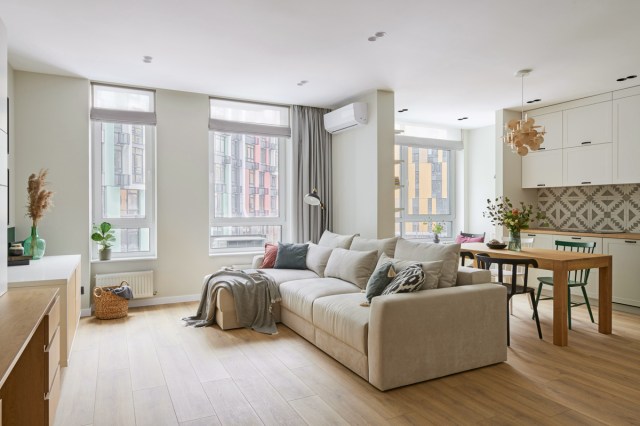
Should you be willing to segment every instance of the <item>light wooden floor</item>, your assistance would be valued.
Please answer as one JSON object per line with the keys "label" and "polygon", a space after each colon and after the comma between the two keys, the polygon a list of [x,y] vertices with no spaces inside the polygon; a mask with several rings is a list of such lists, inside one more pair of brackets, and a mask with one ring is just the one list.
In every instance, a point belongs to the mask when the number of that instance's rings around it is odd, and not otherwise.
{"label": "light wooden floor", "polygon": [[195,303],[132,309],[127,319],[108,321],[82,318],[69,367],[64,370],[62,395],[56,421],[59,426],[88,425],[180,425],[325,424],[389,424],[400,425],[483,424],[640,424],[640,315],[614,312],[614,335],[602,336],[588,320],[584,307],[575,309],[569,347],[559,348],[551,344],[551,301],[540,302],[544,341],[538,339],[527,302],[518,296],[512,318],[512,342],[507,362],[382,393],[281,324],[278,335],[266,336],[247,330],[223,332],[216,328],[185,328],[179,319],[196,311]]}

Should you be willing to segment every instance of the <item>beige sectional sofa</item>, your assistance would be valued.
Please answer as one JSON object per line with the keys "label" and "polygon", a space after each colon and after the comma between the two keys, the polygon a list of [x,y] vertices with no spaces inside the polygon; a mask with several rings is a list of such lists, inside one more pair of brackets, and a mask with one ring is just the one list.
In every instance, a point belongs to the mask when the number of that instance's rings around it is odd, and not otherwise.
{"label": "beige sectional sofa", "polygon": [[[506,334],[506,291],[504,287],[490,283],[489,271],[458,267],[456,262],[455,285],[451,287],[374,297],[369,306],[360,306],[366,300],[362,289],[354,284],[335,277],[323,277],[310,270],[264,269],[278,282],[282,300],[273,307],[275,318],[334,358],[380,390],[386,390],[505,361],[507,357]],[[217,301],[216,321],[221,328],[226,330],[238,327],[233,297],[224,290]],[[253,267],[258,267],[263,259],[256,256]]]}

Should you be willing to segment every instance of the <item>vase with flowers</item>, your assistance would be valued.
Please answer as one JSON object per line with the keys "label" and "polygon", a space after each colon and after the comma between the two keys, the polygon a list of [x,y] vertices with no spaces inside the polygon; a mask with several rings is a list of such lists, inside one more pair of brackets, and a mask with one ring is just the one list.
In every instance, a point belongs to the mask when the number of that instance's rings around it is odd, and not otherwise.
{"label": "vase with flowers", "polygon": [[432,222],[432,231],[434,235],[434,240],[433,238],[434,243],[439,243],[440,241],[439,235],[444,231],[444,228],[442,224],[436,222]]}
{"label": "vase with flowers", "polygon": [[43,257],[46,249],[46,241],[39,236],[37,227],[44,215],[52,206],[52,200],[53,192],[46,189],[46,178],[49,170],[43,169],[37,174],[31,174],[29,177],[27,190],[28,194],[27,209],[27,216],[31,219],[32,223],[30,236],[24,242],[24,254],[30,256],[34,259],[39,259]]}
{"label": "vase with flowers", "polygon": [[484,217],[489,219],[493,225],[499,225],[504,226],[508,229],[510,238],[509,237],[508,249],[514,251],[521,251],[521,239],[520,234],[522,229],[527,229],[532,222],[537,222],[541,225],[545,224],[546,217],[542,211],[534,211],[533,205],[520,202],[519,207],[515,207],[508,197],[498,197],[493,202],[487,198],[487,209],[483,214]]}

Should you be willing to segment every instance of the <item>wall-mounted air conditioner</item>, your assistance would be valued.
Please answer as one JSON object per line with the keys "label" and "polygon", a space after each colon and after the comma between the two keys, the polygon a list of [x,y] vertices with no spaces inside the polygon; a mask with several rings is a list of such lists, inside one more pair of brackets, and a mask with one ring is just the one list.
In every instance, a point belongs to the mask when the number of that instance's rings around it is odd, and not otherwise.
{"label": "wall-mounted air conditioner", "polygon": [[363,102],[357,102],[345,106],[324,115],[324,122],[325,128],[330,134],[335,134],[367,124],[368,120],[367,109],[367,104]]}

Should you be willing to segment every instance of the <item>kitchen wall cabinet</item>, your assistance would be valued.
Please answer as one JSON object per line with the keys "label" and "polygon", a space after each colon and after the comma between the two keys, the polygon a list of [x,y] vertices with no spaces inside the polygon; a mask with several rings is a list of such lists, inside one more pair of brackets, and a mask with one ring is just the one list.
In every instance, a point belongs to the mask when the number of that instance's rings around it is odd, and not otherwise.
{"label": "kitchen wall cabinet", "polygon": [[640,156],[640,95],[636,95],[620,99],[613,100],[613,107],[614,128],[613,139],[613,183],[619,184],[640,182],[640,168],[639,164]]}
{"label": "kitchen wall cabinet", "polygon": [[640,307],[640,282],[638,278],[640,274],[640,241],[636,240],[625,240],[604,238],[604,253],[612,256],[613,280],[613,302]]}
{"label": "kitchen wall cabinet", "polygon": [[563,185],[563,154],[562,150],[552,150],[548,151],[544,151],[532,152],[522,159],[522,188],[558,187]]}
{"label": "kitchen wall cabinet", "polygon": [[563,150],[564,165],[563,170],[564,175],[563,182],[563,186],[599,185],[612,184],[612,143],[603,144],[584,146],[569,148]]}
{"label": "kitchen wall cabinet", "polygon": [[562,111],[552,112],[554,113],[540,114],[530,114],[529,116],[535,119],[535,125],[544,126],[546,133],[544,136],[544,141],[540,149],[543,151],[547,151],[559,149],[563,148],[563,118]]}
{"label": "kitchen wall cabinet", "polygon": [[563,143],[563,148],[576,147],[586,145],[592,145],[612,142],[612,103],[609,101],[574,108],[563,111],[563,128],[564,132]]}

